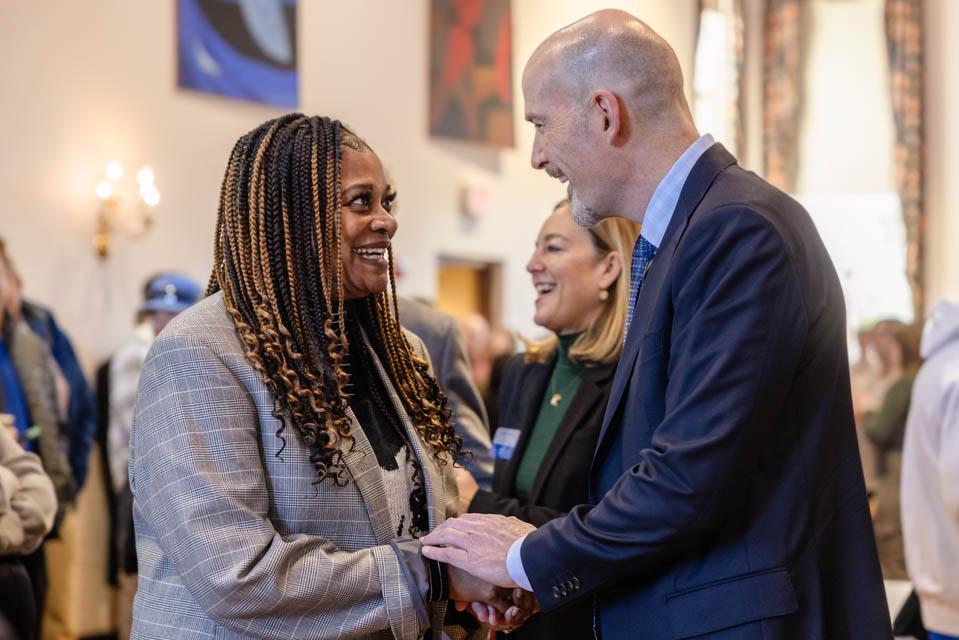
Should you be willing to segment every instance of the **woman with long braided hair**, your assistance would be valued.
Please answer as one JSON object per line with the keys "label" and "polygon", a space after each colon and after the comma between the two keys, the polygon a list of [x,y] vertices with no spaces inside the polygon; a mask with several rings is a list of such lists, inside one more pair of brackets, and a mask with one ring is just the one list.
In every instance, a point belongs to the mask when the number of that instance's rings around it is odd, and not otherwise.
{"label": "woman with long braided hair", "polygon": [[432,376],[422,343],[398,324],[390,243],[398,225],[390,212],[396,196],[374,151],[336,120],[292,114],[264,124],[240,138],[233,149],[221,188],[212,273],[206,298],[171,322],[152,347],[141,379],[130,454],[140,578],[134,609],[133,638],[394,638],[442,637],[447,600],[471,604],[480,619],[489,616],[499,625],[514,624],[526,615],[520,597],[423,558],[418,539],[458,509],[453,463],[462,443],[452,428],[445,398]]}

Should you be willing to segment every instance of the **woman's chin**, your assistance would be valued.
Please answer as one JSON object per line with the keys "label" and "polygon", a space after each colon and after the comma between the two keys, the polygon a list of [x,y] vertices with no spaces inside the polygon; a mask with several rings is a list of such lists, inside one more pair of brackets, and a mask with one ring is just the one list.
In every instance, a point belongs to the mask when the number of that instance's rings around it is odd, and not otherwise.
{"label": "woman's chin", "polygon": [[387,282],[385,282],[380,286],[347,287],[344,290],[344,298],[347,300],[354,300],[366,298],[373,295],[377,295],[383,293],[387,288]]}
{"label": "woman's chin", "polygon": [[545,313],[535,313],[533,319],[535,324],[539,326],[552,332],[556,331],[554,330],[554,324],[550,315]]}

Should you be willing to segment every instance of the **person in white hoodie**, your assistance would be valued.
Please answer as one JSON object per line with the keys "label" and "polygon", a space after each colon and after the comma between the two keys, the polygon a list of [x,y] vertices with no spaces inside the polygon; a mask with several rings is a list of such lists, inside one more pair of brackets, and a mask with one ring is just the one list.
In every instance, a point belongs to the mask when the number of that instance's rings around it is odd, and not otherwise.
{"label": "person in white hoodie", "polygon": [[919,598],[923,621],[931,640],[959,640],[959,546],[959,305],[943,300],[938,303],[924,328],[920,350],[925,361],[916,378],[906,429],[903,454],[901,494],[901,513],[907,571]]}

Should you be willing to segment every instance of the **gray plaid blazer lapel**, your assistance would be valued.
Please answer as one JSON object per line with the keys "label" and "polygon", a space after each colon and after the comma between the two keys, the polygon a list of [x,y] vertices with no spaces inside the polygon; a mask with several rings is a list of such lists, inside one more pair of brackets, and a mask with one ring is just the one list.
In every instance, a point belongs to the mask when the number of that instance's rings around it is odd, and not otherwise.
{"label": "gray plaid blazer lapel", "polygon": [[351,431],[353,438],[352,446],[345,444],[341,446],[344,462],[349,473],[362,497],[370,519],[377,541],[381,543],[389,541],[393,536],[393,530],[384,477],[371,445],[352,410],[348,408],[347,412],[352,422]]}
{"label": "gray plaid blazer lapel", "polygon": [[[427,499],[429,523],[431,530],[446,519],[447,505],[446,483],[431,450],[427,450],[426,446],[407,413],[405,408],[390,379],[372,348],[365,331],[363,331],[364,345],[371,355],[377,371],[384,383],[392,403],[403,424],[407,439],[411,445],[414,453],[423,470]],[[421,357],[428,359],[418,338],[404,329],[405,334]],[[371,445],[366,440],[367,448]]]}

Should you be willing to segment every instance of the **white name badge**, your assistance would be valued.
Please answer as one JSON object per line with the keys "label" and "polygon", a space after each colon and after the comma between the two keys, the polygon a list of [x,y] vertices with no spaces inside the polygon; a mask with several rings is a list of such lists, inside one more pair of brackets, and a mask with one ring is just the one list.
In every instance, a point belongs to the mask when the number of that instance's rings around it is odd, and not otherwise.
{"label": "white name badge", "polygon": [[512,456],[520,436],[520,430],[506,427],[499,427],[495,432],[492,445],[492,455],[494,459],[505,460],[509,460]]}

